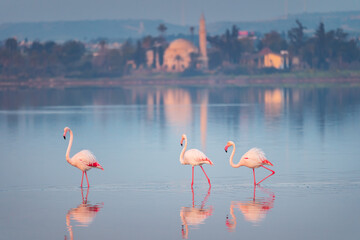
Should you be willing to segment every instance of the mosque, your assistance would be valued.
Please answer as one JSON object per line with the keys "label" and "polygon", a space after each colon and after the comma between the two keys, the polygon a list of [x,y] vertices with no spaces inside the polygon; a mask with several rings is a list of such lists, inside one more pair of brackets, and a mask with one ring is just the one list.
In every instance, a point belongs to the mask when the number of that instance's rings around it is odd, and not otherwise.
{"label": "mosque", "polygon": [[[164,53],[163,60],[163,66],[160,67],[158,63],[158,56],[156,56],[156,69],[162,69],[168,72],[182,72],[189,67],[194,56],[197,58],[196,64],[196,68],[206,70],[208,67],[208,59],[206,45],[207,42],[206,37],[206,32],[205,19],[202,13],[199,26],[199,50],[195,45],[189,41],[185,39],[177,39],[171,42],[167,48]],[[153,61],[148,59],[148,63]]]}

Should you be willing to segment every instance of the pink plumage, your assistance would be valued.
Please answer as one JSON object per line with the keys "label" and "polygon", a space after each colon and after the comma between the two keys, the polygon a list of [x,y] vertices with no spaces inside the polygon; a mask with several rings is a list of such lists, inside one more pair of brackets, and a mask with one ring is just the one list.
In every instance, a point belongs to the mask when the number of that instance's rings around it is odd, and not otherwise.
{"label": "pink plumage", "polygon": [[[233,163],[233,159],[235,152],[235,143],[231,141],[229,141],[225,147],[225,151],[227,152],[228,148],[233,145],[233,149],[230,158],[230,165],[235,168],[237,168],[241,166],[245,166],[253,169],[254,182],[254,186],[255,185],[259,184],[267,178],[271,176],[276,172],[272,170],[264,166],[264,165],[268,165],[273,166],[273,165],[270,161],[266,159],[265,153],[260,149],[256,148],[252,148],[241,157],[240,161],[236,164]],[[272,172],[272,173],[257,183],[256,184],[255,173],[255,168],[260,168],[258,167],[262,167]]]}
{"label": "pink plumage", "polygon": [[92,168],[98,168],[102,170],[104,170],[102,166],[97,161],[95,156],[88,150],[83,150],[77,153],[72,157],[70,158],[69,156],[72,145],[73,139],[73,133],[71,129],[67,127],[65,127],[63,136],[65,140],[66,139],[66,135],[68,131],[70,134],[70,139],[68,147],[66,153],[66,158],[67,162],[75,167],[79,168],[83,173],[82,175],[81,186],[82,188],[84,174],[85,174],[87,181],[88,187],[90,187],[87,175],[87,171],[91,169]]}
{"label": "pink plumage", "polygon": [[184,155],[183,162],[182,164],[187,165],[197,166],[205,164],[208,164],[213,165],[213,163],[211,161],[204,153],[197,149],[191,149],[187,151],[186,151]]}
{"label": "pink plumage", "polygon": [[212,161],[207,157],[204,153],[197,149],[191,149],[187,151],[186,152],[187,142],[187,138],[185,134],[183,134],[181,140],[181,146],[183,145],[183,141],[185,141],[185,144],[183,149],[180,155],[180,163],[184,165],[191,165],[192,167],[192,182],[191,187],[193,187],[194,175],[194,166],[200,166],[206,177],[210,186],[211,186],[210,180],[206,174],[202,166],[204,164],[208,164],[213,165]]}

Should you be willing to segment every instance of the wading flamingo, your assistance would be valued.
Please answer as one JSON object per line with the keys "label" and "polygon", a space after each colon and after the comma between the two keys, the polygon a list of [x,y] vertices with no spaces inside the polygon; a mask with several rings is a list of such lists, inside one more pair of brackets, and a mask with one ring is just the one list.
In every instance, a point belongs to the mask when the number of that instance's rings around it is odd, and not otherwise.
{"label": "wading flamingo", "polygon": [[206,177],[210,186],[211,186],[210,180],[204,170],[202,166],[204,164],[208,164],[213,165],[212,161],[207,157],[204,153],[197,149],[191,149],[187,151],[186,152],[187,142],[187,138],[185,134],[183,134],[181,140],[181,146],[183,146],[183,142],[185,139],[185,144],[183,149],[180,155],[180,163],[184,165],[192,165],[192,180],[191,187],[193,187],[194,177],[194,166],[200,166]]}
{"label": "wading flamingo", "polygon": [[[262,165],[267,165],[274,166],[271,162],[267,160],[263,151],[257,148],[253,148],[251,149],[242,156],[238,164],[234,164],[233,162],[233,158],[235,153],[235,143],[231,141],[229,141],[225,147],[225,152],[227,152],[228,148],[233,145],[233,149],[230,158],[230,165],[235,168],[237,168],[241,166],[245,166],[253,169],[254,182],[254,186],[259,184],[266,179],[271,176],[276,172]],[[262,167],[272,172],[272,173],[257,183],[256,184],[255,173],[255,168],[259,168],[257,167]]]}
{"label": "wading flamingo", "polygon": [[83,173],[82,176],[81,184],[81,188],[82,188],[83,182],[84,173],[85,173],[88,187],[90,187],[87,175],[87,171],[91,169],[92,168],[98,168],[102,170],[104,170],[101,165],[97,162],[96,157],[88,150],[83,150],[74,155],[71,159],[69,156],[73,140],[73,135],[72,131],[69,127],[65,127],[63,136],[65,140],[67,132],[70,132],[70,139],[66,153],[66,158],[67,162],[75,167],[79,168]]}

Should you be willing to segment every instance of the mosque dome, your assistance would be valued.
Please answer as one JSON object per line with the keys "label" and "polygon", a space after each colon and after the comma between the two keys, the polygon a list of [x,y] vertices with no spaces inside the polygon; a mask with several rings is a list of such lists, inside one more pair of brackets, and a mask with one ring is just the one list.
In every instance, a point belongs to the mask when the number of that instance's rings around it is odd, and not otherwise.
{"label": "mosque dome", "polygon": [[177,72],[181,72],[185,70],[185,69],[189,67],[191,60],[191,54],[194,53],[198,53],[198,49],[189,41],[184,39],[177,39],[170,43],[170,44],[166,50],[165,49],[164,58],[164,68],[168,71]]}

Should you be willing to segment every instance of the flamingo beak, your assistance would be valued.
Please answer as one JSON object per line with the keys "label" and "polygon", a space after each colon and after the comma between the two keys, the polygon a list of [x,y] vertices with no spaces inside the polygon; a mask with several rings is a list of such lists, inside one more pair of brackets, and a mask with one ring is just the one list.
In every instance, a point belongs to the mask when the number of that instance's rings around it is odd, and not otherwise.
{"label": "flamingo beak", "polygon": [[66,141],[66,136],[64,135],[63,136],[63,137]]}
{"label": "flamingo beak", "polygon": [[227,154],[228,147],[227,145],[224,149]]}

